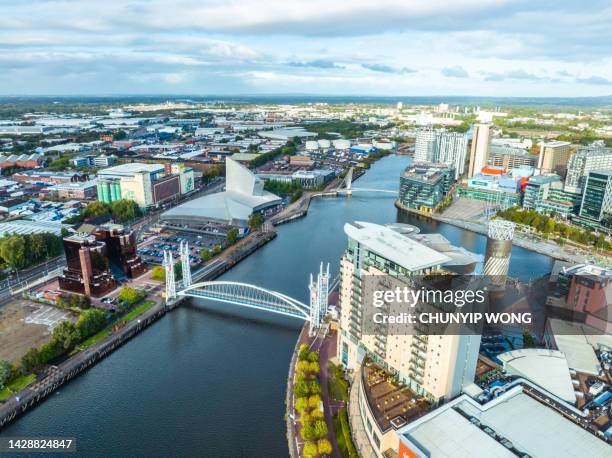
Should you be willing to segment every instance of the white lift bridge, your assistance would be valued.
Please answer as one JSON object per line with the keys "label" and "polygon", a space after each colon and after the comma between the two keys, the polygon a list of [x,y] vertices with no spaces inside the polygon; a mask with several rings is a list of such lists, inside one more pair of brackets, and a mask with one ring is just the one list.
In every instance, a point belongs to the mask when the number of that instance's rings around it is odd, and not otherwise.
{"label": "white lift bridge", "polygon": [[189,259],[189,249],[187,243],[182,243],[179,250],[183,275],[183,280],[179,282],[175,281],[173,256],[170,252],[164,254],[164,264],[166,275],[166,303],[171,304],[176,303],[178,297],[194,297],[211,301],[231,304],[258,310],[265,312],[301,319],[310,323],[310,332],[313,336],[319,327],[322,319],[328,311],[329,281],[329,263],[324,270],[322,262],[315,282],[311,274],[309,287],[310,301],[308,305],[279,292],[246,283],[231,281],[208,281],[192,283]]}

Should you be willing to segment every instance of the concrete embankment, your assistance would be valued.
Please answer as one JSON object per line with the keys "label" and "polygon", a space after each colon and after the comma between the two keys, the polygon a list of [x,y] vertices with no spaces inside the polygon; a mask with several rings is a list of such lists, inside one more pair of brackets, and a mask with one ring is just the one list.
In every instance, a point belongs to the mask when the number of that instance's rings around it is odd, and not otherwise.
{"label": "concrete embankment", "polygon": [[[35,383],[24,389],[5,403],[0,405],[0,431],[9,423],[36,406],[57,389],[91,367],[135,336],[170,310],[166,305],[155,305],[146,311],[136,319],[128,323],[120,329],[86,350],[80,352],[58,365],[49,367],[45,375],[39,378]],[[209,269],[202,269],[194,274],[194,280],[202,281],[216,278],[276,237],[276,232],[257,232],[249,237],[244,243],[222,258]]]}
{"label": "concrete embankment", "polygon": [[298,361],[299,352],[299,348],[302,342],[306,341],[306,336],[308,332],[308,322],[305,322],[302,328],[299,336],[296,342],[289,367],[286,391],[286,401],[285,399],[286,410],[285,421],[286,419],[287,438],[290,458],[299,458],[299,450],[297,445],[296,430],[294,426],[294,402],[293,387],[296,365]]}
{"label": "concrete embankment", "polygon": [[[579,263],[583,263],[585,260],[584,256],[569,253],[563,250],[563,248],[551,242],[526,240],[517,234],[512,241],[513,245],[547,256],[564,261]],[[466,230],[487,236],[487,228],[485,224],[459,220],[452,218],[448,218],[438,214],[431,214],[408,208],[396,201],[395,206],[402,211],[433,220],[449,224],[460,228]]]}

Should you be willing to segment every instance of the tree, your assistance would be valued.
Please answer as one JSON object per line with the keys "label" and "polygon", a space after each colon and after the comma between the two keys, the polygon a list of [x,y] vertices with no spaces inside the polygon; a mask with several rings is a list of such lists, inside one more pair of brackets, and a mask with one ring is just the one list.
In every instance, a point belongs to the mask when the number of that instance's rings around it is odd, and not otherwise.
{"label": "tree", "polygon": [[307,441],[304,445],[303,451],[303,455],[308,458],[312,458],[317,456],[318,452],[318,450],[317,443],[311,441]]}
{"label": "tree", "polygon": [[105,215],[109,213],[110,211],[108,204],[100,201],[95,201],[87,205],[84,210],[84,217],[97,217]]}
{"label": "tree", "polygon": [[101,309],[90,309],[83,312],[80,316],[76,326],[80,333],[82,339],[86,338],[96,333],[105,327],[107,323],[107,312]]}
{"label": "tree", "polygon": [[294,388],[294,393],[296,397],[304,397],[309,395],[310,393],[310,386],[308,382],[303,381],[296,383],[296,384]]}
{"label": "tree", "polygon": [[81,335],[79,331],[74,323],[70,321],[62,321],[59,325],[55,327],[52,334],[53,340],[57,342],[64,350],[69,350],[73,348],[79,343],[81,339]]}
{"label": "tree", "polygon": [[314,409],[318,409],[320,405],[321,401],[321,397],[318,395],[313,395],[308,398],[308,404],[309,408]]}
{"label": "tree", "polygon": [[132,200],[125,199],[121,199],[111,203],[110,209],[114,219],[120,222],[125,222],[130,221],[141,215],[140,214],[140,210],[137,204]]}
{"label": "tree", "polygon": [[319,354],[315,351],[313,351],[308,353],[308,360],[311,362],[318,362],[319,360]]}
{"label": "tree", "polygon": [[213,258],[213,255],[209,249],[203,248],[200,252],[200,256],[202,260],[202,261],[206,262]]}
{"label": "tree", "polygon": [[217,253],[221,252],[223,248],[222,247],[221,245],[214,245],[212,248],[213,253],[217,254]]}
{"label": "tree", "polygon": [[315,374],[318,374],[320,370],[320,367],[318,362],[314,361],[309,363],[309,371]]}
{"label": "tree", "polygon": [[25,241],[23,237],[16,235],[3,238],[0,244],[0,256],[6,263],[10,267],[15,270],[21,269],[26,266],[25,247]]}
{"label": "tree", "polygon": [[296,399],[295,405],[295,409],[299,412],[302,413],[306,411],[308,407],[309,402],[309,398],[304,396],[305,397],[300,397]]}
{"label": "tree", "polygon": [[154,266],[151,273],[151,277],[153,280],[160,281],[165,281],[165,271],[164,267],[160,266]]}
{"label": "tree", "polygon": [[312,394],[320,394],[321,392],[321,388],[319,384],[316,380],[312,380],[314,381],[309,382],[309,393]]}
{"label": "tree", "polygon": [[138,291],[130,287],[123,287],[116,298],[123,302],[130,307],[132,306],[144,298],[144,294],[142,291]]}
{"label": "tree", "polygon": [[326,437],[328,433],[327,423],[323,420],[317,420],[312,423],[313,431],[314,435],[313,439],[318,439]]}
{"label": "tree", "polygon": [[119,130],[113,134],[113,140],[122,140],[126,138],[127,138],[127,132],[123,131],[124,130]]}
{"label": "tree", "polygon": [[307,360],[309,356],[308,345],[306,344],[301,344],[299,348],[299,353],[298,358],[300,361]]}
{"label": "tree", "polygon": [[302,372],[309,372],[310,368],[310,364],[307,360],[298,361],[298,362],[296,366],[297,371]]}
{"label": "tree", "polygon": [[13,377],[14,373],[14,366],[8,361],[4,360],[0,362],[0,390],[1,392],[10,381]]}
{"label": "tree", "polygon": [[320,439],[317,443],[317,447],[319,455],[329,455],[332,453],[333,449],[331,444],[329,440],[325,439]]}
{"label": "tree", "polygon": [[523,332],[523,348],[533,348],[536,346],[536,342],[531,333],[526,329]]}
{"label": "tree", "polygon": [[229,247],[230,246],[234,244],[238,241],[238,230],[235,228],[233,228],[228,231],[226,238],[226,243]]}
{"label": "tree", "polygon": [[300,431],[301,437],[306,441],[310,441],[314,440],[318,438],[315,430],[314,423],[315,422],[311,422],[303,425]]}
{"label": "tree", "polygon": [[21,359],[21,367],[24,372],[30,372],[34,368],[41,364],[40,351],[36,348],[32,347]]}
{"label": "tree", "polygon": [[251,230],[255,230],[260,229],[264,222],[263,216],[259,213],[256,212],[251,214],[248,221],[248,226]]}

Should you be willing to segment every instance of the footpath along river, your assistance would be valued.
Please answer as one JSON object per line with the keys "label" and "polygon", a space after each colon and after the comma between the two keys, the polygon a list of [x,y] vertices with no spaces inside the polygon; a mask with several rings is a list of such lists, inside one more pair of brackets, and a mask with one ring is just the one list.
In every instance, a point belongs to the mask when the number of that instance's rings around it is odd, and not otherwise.
{"label": "footpath along river", "polygon": [[[301,324],[293,319],[241,310],[224,304],[207,304],[193,300],[164,317],[124,346],[5,429],[1,436],[49,437],[53,436],[77,438],[77,456],[98,457],[149,457],[188,456],[223,457],[284,457],[288,455],[284,419],[284,400],[288,365]],[[333,277],[338,273],[338,261],[347,244],[343,229],[344,222],[360,220],[382,223],[395,222],[398,217],[393,194],[356,193],[351,197],[314,199],[306,217],[278,228],[278,237],[225,274],[220,279],[240,281],[271,288],[307,303],[307,284],[309,273],[318,271],[319,261],[331,262]],[[400,174],[410,159],[404,156],[389,156],[376,163],[354,186],[375,189],[397,189]],[[444,223],[421,221],[412,216],[403,215],[402,220],[419,226],[423,232],[440,232],[453,243],[484,254],[485,237]],[[550,270],[551,258],[514,247],[510,267],[510,275],[523,279],[540,276]]]}

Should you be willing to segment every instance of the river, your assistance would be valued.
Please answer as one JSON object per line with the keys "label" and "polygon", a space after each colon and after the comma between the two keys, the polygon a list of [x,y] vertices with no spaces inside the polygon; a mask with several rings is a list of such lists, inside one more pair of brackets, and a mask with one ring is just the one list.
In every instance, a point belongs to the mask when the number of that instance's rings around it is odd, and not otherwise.
{"label": "river", "polygon": [[[206,305],[194,300],[164,317],[131,341],[4,430],[2,436],[57,437],[76,437],[79,456],[102,457],[202,456],[211,457],[287,457],[284,416],[284,398],[288,364],[301,324],[289,318],[270,316],[260,319],[254,311],[245,312],[226,305]],[[279,227],[279,236],[222,277],[254,284],[273,289],[306,302],[308,274],[317,270],[320,261],[331,262],[333,277],[338,273],[338,261],[347,244],[343,229],[344,222],[360,220],[382,223],[395,222],[398,217],[392,194],[356,193],[350,198],[324,198],[313,201],[307,218]],[[390,156],[381,160],[353,185],[357,188],[397,189],[400,174],[410,159],[404,156]],[[452,242],[483,254],[486,238],[443,223],[422,221],[404,214],[403,220],[419,226],[423,232],[439,231]],[[514,246],[509,274],[523,279],[539,276],[550,270],[551,259]]]}

